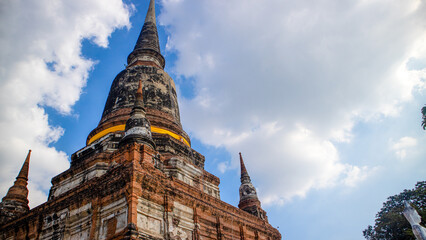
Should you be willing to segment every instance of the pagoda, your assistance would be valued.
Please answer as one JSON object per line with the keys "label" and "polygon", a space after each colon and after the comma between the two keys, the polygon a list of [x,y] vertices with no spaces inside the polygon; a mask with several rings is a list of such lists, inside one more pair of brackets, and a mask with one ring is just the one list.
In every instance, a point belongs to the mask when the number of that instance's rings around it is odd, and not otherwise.
{"label": "pagoda", "polygon": [[164,71],[165,59],[161,54],[155,16],[155,1],[151,0],[141,32],[134,49],[128,56],[126,68],[117,75],[113,82],[98,126],[89,133],[85,147],[72,154],[70,168],[54,177],[47,201],[31,210],[28,206],[28,178],[30,151],[16,180],[0,204],[0,239],[10,240],[27,239],[53,239],[58,240],[97,239],[192,239],[196,240],[205,239],[281,239],[281,234],[268,223],[266,212],[262,209],[240,153],[241,169],[240,203],[238,208],[224,202],[220,198],[219,184],[221,180],[204,169],[205,156],[192,149],[189,135],[182,129],[176,91],[173,79]]}

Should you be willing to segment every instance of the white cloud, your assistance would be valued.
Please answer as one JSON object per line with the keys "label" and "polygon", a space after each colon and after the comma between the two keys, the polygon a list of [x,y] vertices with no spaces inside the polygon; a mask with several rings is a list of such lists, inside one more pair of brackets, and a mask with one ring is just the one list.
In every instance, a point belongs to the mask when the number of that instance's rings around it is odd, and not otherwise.
{"label": "white cloud", "polygon": [[229,167],[227,163],[228,162],[220,162],[217,167],[218,167],[218,169],[222,174],[226,172],[227,171]]}
{"label": "white cloud", "polygon": [[378,170],[378,168],[373,168],[371,169],[365,166],[361,167],[346,165],[346,168],[344,172],[345,178],[344,177],[343,182],[347,187],[352,187],[356,186],[359,182],[364,181],[369,175],[374,174],[374,172]]}
{"label": "white cloud", "polygon": [[391,145],[392,150],[394,150],[395,154],[398,158],[402,160],[406,158],[407,156],[407,151],[417,146],[417,139],[410,137],[403,137],[396,142],[392,143],[392,147]]}
{"label": "white cloud", "polygon": [[109,36],[114,29],[126,26],[130,27],[129,18],[132,7],[124,4],[118,0],[105,1],[95,0],[59,1],[32,0],[28,1],[1,1],[0,6],[0,89],[0,130],[4,136],[0,141],[0,159],[1,163],[0,194],[4,196],[7,190],[12,184],[24,160],[28,149],[33,149],[30,167],[30,175],[29,192],[30,206],[34,207],[46,200],[45,192],[50,188],[50,177],[66,169],[69,165],[66,154],[48,145],[58,140],[63,133],[63,129],[59,126],[50,126],[44,107],[51,107],[63,114],[71,114],[74,103],[79,99],[82,89],[85,85],[88,75],[94,64],[93,60],[82,58],[81,49],[81,41],[85,38],[91,39],[97,45],[107,48]]}
{"label": "white cloud", "polygon": [[[358,166],[356,162],[343,162],[339,155],[338,144],[350,144],[354,136],[353,128],[360,122],[374,121],[398,115],[404,102],[413,100],[413,92],[424,91],[425,68],[412,68],[413,60],[424,59],[426,55],[426,14],[426,3],[416,0],[338,1],[334,0],[318,1],[309,0],[297,1],[268,0],[262,1],[251,1],[221,0],[217,1],[197,0],[175,1],[163,0],[163,11],[159,19],[170,33],[167,45],[168,51],[175,51],[178,57],[174,69],[179,75],[194,79],[195,98],[181,100],[182,119],[186,129],[195,137],[210,145],[223,146],[232,153],[243,152],[247,159],[247,166],[267,202],[281,202],[296,196],[304,196],[310,189],[333,186],[339,184],[354,186],[374,172],[374,160],[371,166]],[[236,156],[232,165],[236,167]]]}

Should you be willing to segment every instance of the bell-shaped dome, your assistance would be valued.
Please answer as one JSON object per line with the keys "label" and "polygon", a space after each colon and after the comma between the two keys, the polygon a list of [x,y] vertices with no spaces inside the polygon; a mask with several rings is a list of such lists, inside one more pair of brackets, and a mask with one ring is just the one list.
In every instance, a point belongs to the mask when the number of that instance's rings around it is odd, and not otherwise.
{"label": "bell-shaped dome", "polygon": [[151,122],[151,130],[153,133],[166,134],[177,140],[185,145],[190,146],[190,139],[183,129],[180,120],[180,116],[175,84],[173,80],[164,70],[165,61],[160,51],[157,29],[155,21],[155,2],[151,0],[143,28],[134,49],[128,58],[129,65],[121,72],[117,75],[112,84],[99,125],[89,134],[87,141],[88,145],[108,134],[113,132],[124,131],[126,122],[130,115],[135,101],[135,93],[140,80],[142,83],[142,92],[147,119]]}

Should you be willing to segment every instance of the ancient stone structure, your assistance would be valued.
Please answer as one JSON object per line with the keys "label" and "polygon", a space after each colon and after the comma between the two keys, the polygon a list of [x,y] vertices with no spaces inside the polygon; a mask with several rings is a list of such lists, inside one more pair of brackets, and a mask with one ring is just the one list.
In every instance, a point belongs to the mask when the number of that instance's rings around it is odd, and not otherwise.
{"label": "ancient stone structure", "polygon": [[31,154],[31,150],[29,150],[28,154],[24,163],[12,187],[10,187],[6,195],[2,200],[0,204],[0,225],[8,222],[13,219],[26,213],[29,211],[28,200],[28,188],[27,190],[29,167],[29,163]]}
{"label": "ancient stone structure", "polygon": [[239,209],[220,200],[219,178],[207,172],[204,168],[204,156],[192,149],[190,139],[182,128],[174,82],[164,70],[165,60],[160,51],[155,16],[155,2],[151,0],[145,22],[135,47],[128,57],[128,66],[114,79],[99,125],[88,135],[87,146],[72,154],[70,168],[52,179],[52,185],[47,202],[29,211],[27,185],[30,154],[28,156],[16,181],[2,201],[0,207],[0,240],[37,239],[73,240],[82,239],[219,239],[281,239],[280,233],[268,223],[265,211],[261,209],[260,203],[241,156],[241,180]]}
{"label": "ancient stone structure", "polygon": [[238,207],[243,210],[247,212],[264,220],[267,220],[266,213],[261,207],[261,203],[258,199],[256,190],[254,186],[252,185],[250,177],[246,169],[241,153],[239,153],[240,157],[241,175],[241,185],[239,190],[240,200]]}

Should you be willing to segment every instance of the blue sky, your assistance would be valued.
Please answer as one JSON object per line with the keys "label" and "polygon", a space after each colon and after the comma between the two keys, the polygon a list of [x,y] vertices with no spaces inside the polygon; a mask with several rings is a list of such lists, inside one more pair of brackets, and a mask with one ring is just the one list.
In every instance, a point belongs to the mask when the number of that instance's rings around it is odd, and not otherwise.
{"label": "blue sky", "polygon": [[[174,79],[178,89],[182,123],[191,138],[193,148],[206,156],[206,169],[221,178],[221,199],[234,205],[238,204],[239,171],[238,152],[242,152],[248,169],[272,225],[279,228],[284,239],[362,239],[362,230],[374,222],[374,217],[387,197],[412,187],[426,177],[425,148],[426,132],[422,130],[420,108],[425,105],[426,49],[426,3],[420,0],[296,1],[279,0],[249,1],[164,0],[157,2],[157,18],[162,52],[166,59],[166,70]],[[48,2],[50,1],[8,1],[0,3],[0,78],[1,84],[0,127],[4,137],[0,141],[0,192],[3,197],[14,180],[29,148],[33,149],[30,173],[30,206],[34,207],[46,200],[51,178],[69,167],[68,160],[71,154],[84,146],[87,135],[98,124],[112,80],[124,67],[128,55],[133,48],[144,20],[148,1],[118,1],[85,0]]]}

